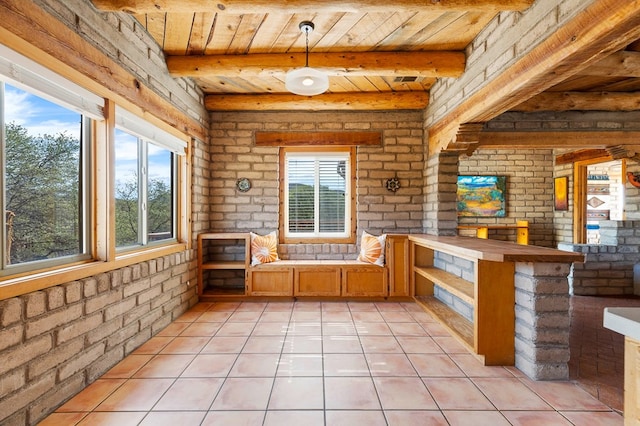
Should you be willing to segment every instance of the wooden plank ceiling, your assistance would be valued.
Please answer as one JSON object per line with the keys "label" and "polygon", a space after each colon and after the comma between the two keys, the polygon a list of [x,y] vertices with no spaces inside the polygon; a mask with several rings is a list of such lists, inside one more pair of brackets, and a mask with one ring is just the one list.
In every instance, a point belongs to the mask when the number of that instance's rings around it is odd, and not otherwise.
{"label": "wooden plank ceiling", "polygon": [[[208,110],[371,110],[424,109],[428,104],[429,91],[437,78],[461,76],[465,69],[465,49],[488,23],[502,11],[524,11],[535,0],[351,0],[91,0],[100,11],[132,13],[165,51],[169,71],[174,77],[192,77],[205,93],[205,105]],[[506,110],[527,112],[576,110],[635,111],[640,105],[640,40],[623,40],[624,48],[563,79],[552,70],[547,70],[558,83],[548,88],[519,94],[522,104],[509,106]],[[312,21],[316,28],[309,36],[309,65],[328,72],[330,85],[326,94],[309,97],[288,94],[284,84],[286,72],[305,65],[305,37],[298,27],[301,21]],[[483,122],[499,114],[488,111],[481,119],[466,123],[463,116],[449,127],[458,135],[437,140],[440,133],[436,125],[431,143],[436,147],[470,151],[478,146],[491,144],[487,136],[480,136]],[[591,138],[587,144],[600,147],[603,139]],[[545,138],[545,144],[552,146],[561,141]],[[620,145],[633,144],[632,138],[626,138]],[[497,146],[504,142],[498,137],[492,141]]]}
{"label": "wooden plank ceiling", "polygon": [[[427,106],[429,90],[438,77],[458,77],[465,69],[464,49],[501,10],[525,10],[534,0],[441,0],[437,2],[418,0],[389,1],[369,0],[344,1],[330,0],[249,1],[245,0],[92,0],[99,10],[132,13],[155,39],[167,55],[167,64],[172,75],[193,78],[206,94],[206,105],[209,110],[356,109],[423,109]],[[309,65],[323,70],[329,74],[330,87],[325,96],[304,97],[288,94],[284,83],[286,71],[305,65],[305,37],[298,25],[305,20],[312,21],[316,28],[309,36]]]}

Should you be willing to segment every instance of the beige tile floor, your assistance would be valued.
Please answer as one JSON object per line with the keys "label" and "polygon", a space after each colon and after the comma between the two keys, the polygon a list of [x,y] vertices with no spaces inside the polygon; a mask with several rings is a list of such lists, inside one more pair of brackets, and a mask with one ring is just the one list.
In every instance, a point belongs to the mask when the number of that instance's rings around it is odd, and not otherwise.
{"label": "beige tile floor", "polygon": [[623,425],[622,416],[571,382],[537,382],[529,380],[513,367],[485,367],[415,303],[320,302],[299,301],[267,303],[244,302],[201,303],[186,313],[43,421],[40,425],[173,425],[367,425]]}

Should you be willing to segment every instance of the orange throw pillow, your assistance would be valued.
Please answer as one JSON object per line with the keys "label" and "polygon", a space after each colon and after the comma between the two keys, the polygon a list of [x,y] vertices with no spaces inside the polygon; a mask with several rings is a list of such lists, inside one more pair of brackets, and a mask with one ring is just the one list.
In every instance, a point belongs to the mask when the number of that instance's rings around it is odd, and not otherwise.
{"label": "orange throw pillow", "polygon": [[264,236],[259,235],[252,232],[250,233],[251,243],[251,265],[255,265],[273,262],[279,260],[277,250],[277,245],[278,243],[276,231],[274,231]]}
{"label": "orange throw pillow", "polygon": [[361,239],[361,247],[358,260],[374,264],[380,266],[384,266],[385,260],[385,249],[386,233],[379,236],[375,236],[363,231]]}

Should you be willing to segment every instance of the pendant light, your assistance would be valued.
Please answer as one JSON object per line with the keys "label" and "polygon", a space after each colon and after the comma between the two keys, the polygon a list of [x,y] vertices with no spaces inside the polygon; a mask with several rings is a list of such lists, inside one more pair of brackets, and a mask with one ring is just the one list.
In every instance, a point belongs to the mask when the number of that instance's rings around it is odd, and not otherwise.
{"label": "pendant light", "polygon": [[288,91],[295,94],[306,96],[311,96],[320,94],[326,91],[329,86],[328,75],[319,70],[309,67],[309,35],[314,29],[314,24],[309,21],[304,21],[299,24],[300,31],[305,34],[306,40],[306,60],[305,67],[292,70],[287,73],[285,81],[285,85]]}

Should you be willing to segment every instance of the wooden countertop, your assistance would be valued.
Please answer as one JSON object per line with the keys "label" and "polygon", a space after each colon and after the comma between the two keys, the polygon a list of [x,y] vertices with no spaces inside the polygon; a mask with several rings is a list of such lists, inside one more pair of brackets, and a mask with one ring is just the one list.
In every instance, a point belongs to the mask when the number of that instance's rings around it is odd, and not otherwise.
{"label": "wooden countertop", "polygon": [[409,240],[417,244],[434,250],[447,252],[463,258],[505,262],[546,262],[561,263],[584,262],[585,254],[537,246],[516,244],[511,242],[459,236],[436,236],[424,234],[409,234]]}

